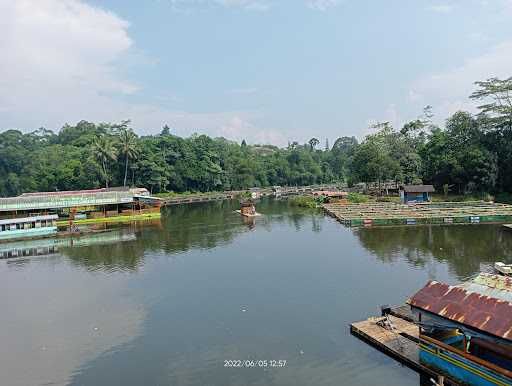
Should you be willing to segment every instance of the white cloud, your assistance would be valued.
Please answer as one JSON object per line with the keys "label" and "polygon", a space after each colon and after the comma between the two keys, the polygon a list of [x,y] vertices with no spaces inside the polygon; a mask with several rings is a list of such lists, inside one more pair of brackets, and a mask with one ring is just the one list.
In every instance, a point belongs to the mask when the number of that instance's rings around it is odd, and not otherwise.
{"label": "white cloud", "polygon": [[370,134],[375,134],[378,130],[373,126],[379,123],[388,122],[392,127],[397,128],[401,128],[405,122],[405,120],[394,103],[390,103],[385,109],[382,115],[380,115],[379,119],[375,119],[375,118],[367,120],[366,125],[362,130],[360,139],[362,140],[364,137]]}
{"label": "white cloud", "polygon": [[218,135],[231,139],[239,141],[244,139],[251,143],[262,144],[270,144],[282,146],[286,145],[287,139],[282,130],[276,129],[263,129],[257,128],[249,122],[239,116],[235,116],[218,130]]}
{"label": "white cloud", "polygon": [[511,76],[512,62],[512,40],[494,46],[487,52],[479,56],[473,57],[466,60],[458,67],[420,79],[415,82],[410,93],[415,98],[408,98],[412,102],[419,101],[433,105],[436,115],[438,119],[443,119],[461,109],[475,112],[476,104],[467,97],[475,90],[474,82],[480,80],[484,80],[491,77],[505,78]]}
{"label": "white cloud", "polygon": [[[267,11],[280,2],[277,0],[168,0],[174,11],[182,11],[186,12],[194,10],[201,10],[210,8],[221,7],[235,9],[239,9],[251,11]],[[325,11],[337,5],[342,1],[339,0],[303,0],[302,4],[306,4],[311,9],[319,11]],[[293,3],[300,4],[301,2],[293,0]]]}
{"label": "white cloud", "polygon": [[445,4],[436,4],[438,5],[433,5],[428,7],[428,10],[439,13],[443,13],[445,14],[449,13],[453,11],[454,7],[453,5]]}
{"label": "white cloud", "polygon": [[272,0],[168,0],[175,11],[188,11],[196,9],[200,9],[216,7],[222,7],[236,9],[241,9],[251,11],[266,11],[270,9]]}
{"label": "white cloud", "polygon": [[339,0],[307,0],[306,3],[309,8],[320,11],[325,11],[339,4]]}
{"label": "white cloud", "polygon": [[[0,0],[0,25],[4,26],[0,38],[1,55],[0,68],[0,129],[15,128],[32,130],[42,126],[52,129],[58,129],[66,123],[72,124],[82,119],[95,122],[112,122],[131,119],[135,128],[142,133],[159,131],[164,124],[177,128],[179,135],[188,135],[195,131],[205,132],[212,135],[225,135],[231,129],[242,128],[232,123],[239,119],[249,123],[254,117],[254,112],[244,111],[196,112],[178,111],[150,104],[129,102],[122,96],[137,93],[139,86],[121,76],[119,63],[133,57],[134,44],[128,33],[129,23],[116,15],[78,0],[19,0],[11,2]],[[277,137],[263,136],[250,124],[251,129],[244,133],[248,141],[260,141]],[[153,99],[162,104],[179,98],[170,94],[170,96],[157,96]],[[226,5],[249,4],[249,1],[225,1]],[[250,94],[256,89],[239,89],[232,92]]]}
{"label": "white cloud", "polygon": [[18,0],[14,2],[4,1],[0,2],[0,23],[3,27],[3,32],[0,36],[0,48],[2,52],[0,63],[0,72],[2,76],[0,83],[0,103],[3,107],[1,121],[4,125],[9,118],[38,115],[44,117],[48,111],[50,114],[91,104],[102,95],[113,94],[132,94],[139,88],[134,84],[115,75],[116,71],[115,62],[125,54],[133,44],[127,33],[128,23],[113,14],[75,0],[40,0],[36,2],[27,0]]}

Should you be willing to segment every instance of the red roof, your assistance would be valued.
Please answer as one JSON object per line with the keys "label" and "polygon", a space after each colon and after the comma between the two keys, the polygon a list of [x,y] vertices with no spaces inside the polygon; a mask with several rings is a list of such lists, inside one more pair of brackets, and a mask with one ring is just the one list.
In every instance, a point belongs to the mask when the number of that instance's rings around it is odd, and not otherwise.
{"label": "red roof", "polygon": [[455,286],[434,281],[430,281],[407,302],[412,306],[424,310],[445,318],[508,340],[512,340],[512,304],[509,300],[512,296],[510,286],[500,280],[496,286],[490,275],[481,276],[472,281]]}

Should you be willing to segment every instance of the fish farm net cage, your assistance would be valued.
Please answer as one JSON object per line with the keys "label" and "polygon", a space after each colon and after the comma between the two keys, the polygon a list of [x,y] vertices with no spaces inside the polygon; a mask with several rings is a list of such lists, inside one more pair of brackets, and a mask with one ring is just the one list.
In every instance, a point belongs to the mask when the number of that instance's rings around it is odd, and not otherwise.
{"label": "fish farm net cage", "polygon": [[512,222],[512,205],[479,201],[470,202],[446,202],[426,203],[411,205],[404,204],[386,203],[346,204],[335,203],[322,205],[324,209],[331,215],[347,226],[367,226],[440,224],[468,224],[491,223],[503,223]]}

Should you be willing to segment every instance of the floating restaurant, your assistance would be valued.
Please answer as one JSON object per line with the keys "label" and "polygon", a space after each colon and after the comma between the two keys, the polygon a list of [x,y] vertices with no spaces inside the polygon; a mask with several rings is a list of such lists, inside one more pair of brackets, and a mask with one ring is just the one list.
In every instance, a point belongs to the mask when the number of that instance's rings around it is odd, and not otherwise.
{"label": "floating restaurant", "polygon": [[73,225],[101,222],[114,222],[160,218],[160,210],[161,200],[155,197],[151,197],[145,188],[102,188],[89,190],[52,192],[46,192],[26,193],[16,197],[0,198],[0,239],[25,238],[48,236],[57,233],[57,226],[67,226],[71,229]]}
{"label": "floating restaurant", "polygon": [[396,309],[384,309],[382,318],[373,318],[350,325],[352,333],[417,370],[432,375],[436,375],[448,384],[461,385],[465,384],[482,386],[499,385],[503,386],[512,384],[512,278],[493,274],[482,273],[473,279],[458,285],[450,285],[431,280],[407,301],[410,310],[404,312],[404,306]]}

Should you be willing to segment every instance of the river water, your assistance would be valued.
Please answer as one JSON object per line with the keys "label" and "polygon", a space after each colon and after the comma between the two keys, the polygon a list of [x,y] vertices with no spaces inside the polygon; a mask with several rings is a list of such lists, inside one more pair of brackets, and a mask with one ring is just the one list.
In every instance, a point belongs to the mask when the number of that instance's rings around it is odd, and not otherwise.
{"label": "river water", "polygon": [[[431,278],[455,284],[481,271],[488,271],[495,260],[512,261],[512,233],[495,225],[478,225],[349,229],[319,211],[290,207],[286,200],[266,199],[257,204],[257,210],[264,215],[253,221],[245,220],[233,212],[238,203],[229,201],[165,208],[161,222],[118,227],[107,233],[84,238],[74,245],[59,245],[46,255],[0,260],[0,384],[9,386],[44,385],[220,385],[424,385],[417,374],[350,335],[348,323],[378,314],[381,304],[401,304]],[[262,367],[225,367],[247,359],[260,362]]]}

